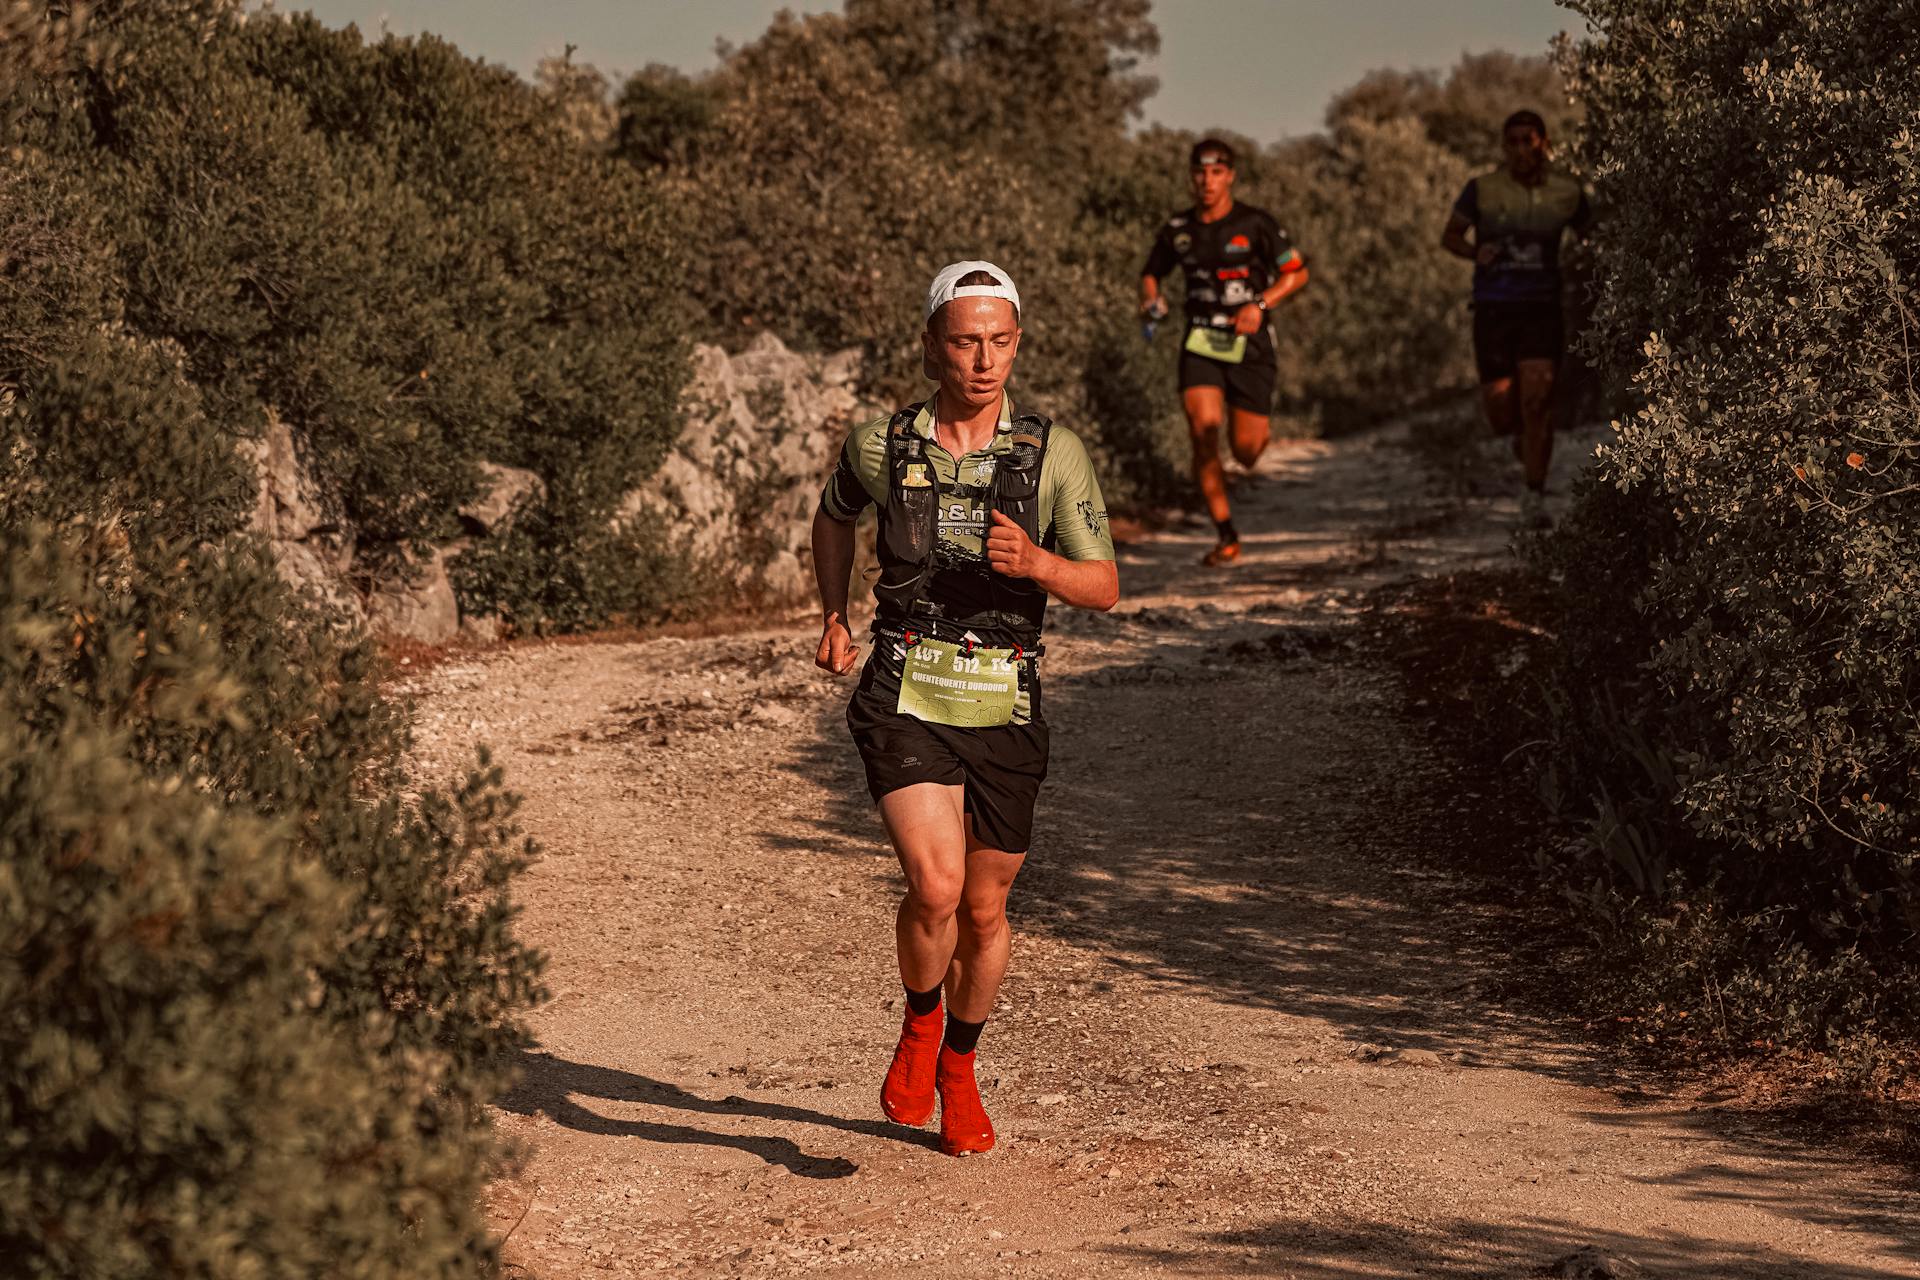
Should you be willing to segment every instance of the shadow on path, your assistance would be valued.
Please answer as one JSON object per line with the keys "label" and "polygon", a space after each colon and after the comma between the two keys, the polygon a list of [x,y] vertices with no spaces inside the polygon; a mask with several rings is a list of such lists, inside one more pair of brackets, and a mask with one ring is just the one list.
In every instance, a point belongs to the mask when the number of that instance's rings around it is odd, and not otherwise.
{"label": "shadow on path", "polygon": [[707,1145],[740,1150],[806,1178],[831,1179],[851,1176],[859,1167],[846,1157],[809,1155],[788,1137],[769,1134],[734,1134],[682,1124],[612,1118],[598,1113],[575,1099],[579,1096],[621,1103],[636,1103],[713,1116],[815,1125],[848,1133],[927,1148],[938,1147],[934,1134],[882,1122],[851,1119],[802,1107],[751,1100],[731,1095],[716,1100],[695,1094],[670,1083],[618,1069],[574,1062],[541,1051],[522,1055],[520,1081],[498,1104],[506,1111],[525,1116],[544,1115],[556,1123],[579,1132],[604,1136],[635,1137],[658,1143]]}
{"label": "shadow on path", "polygon": [[[1259,1226],[1209,1233],[1186,1243],[1109,1246],[1100,1251],[1115,1263],[1146,1264],[1176,1275],[1242,1275],[1304,1280],[1350,1280],[1387,1274],[1465,1280],[1534,1275],[1600,1276],[1645,1274],[1667,1280],[1897,1280],[1915,1272],[1846,1263],[1809,1265],[1805,1259],[1785,1256],[1761,1243],[1733,1247],[1722,1241],[1705,1241],[1676,1228],[1638,1236],[1549,1218],[1526,1218],[1507,1224],[1460,1218],[1410,1228],[1406,1223],[1350,1223],[1280,1219]],[[1643,1270],[1585,1268],[1547,1269],[1583,1250],[1599,1251],[1593,1262],[1625,1259]]]}

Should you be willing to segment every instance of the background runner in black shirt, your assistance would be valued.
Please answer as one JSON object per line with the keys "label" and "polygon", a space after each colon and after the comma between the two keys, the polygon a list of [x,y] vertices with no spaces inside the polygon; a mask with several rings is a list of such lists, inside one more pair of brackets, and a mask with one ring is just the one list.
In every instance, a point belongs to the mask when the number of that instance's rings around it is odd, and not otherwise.
{"label": "background runner in black shirt", "polygon": [[1194,147],[1189,174],[1196,205],[1170,219],[1160,231],[1142,272],[1142,310],[1152,316],[1166,313],[1158,282],[1178,266],[1186,282],[1179,383],[1193,441],[1195,477],[1218,529],[1219,542],[1204,560],[1210,566],[1231,563],[1240,554],[1219,454],[1219,434],[1231,415],[1230,443],[1235,457],[1243,466],[1252,467],[1268,443],[1276,364],[1266,313],[1282,299],[1304,286],[1308,278],[1304,260],[1271,214],[1232,200],[1234,173],[1232,148],[1208,139]]}

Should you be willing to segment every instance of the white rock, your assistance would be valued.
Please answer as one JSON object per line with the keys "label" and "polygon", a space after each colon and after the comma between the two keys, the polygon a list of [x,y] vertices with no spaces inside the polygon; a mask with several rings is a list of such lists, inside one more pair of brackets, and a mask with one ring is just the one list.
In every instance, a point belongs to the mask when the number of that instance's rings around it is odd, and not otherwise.
{"label": "white rock", "polygon": [[367,621],[372,630],[429,644],[445,644],[458,634],[460,621],[457,605],[445,566],[450,550],[442,549],[423,565],[415,565],[411,574],[397,574],[377,584],[367,599]]}
{"label": "white rock", "polygon": [[697,345],[692,356],[693,376],[681,402],[685,421],[680,438],[657,474],[623,500],[618,519],[647,522],[686,540],[689,551],[730,567],[735,588],[775,602],[800,598],[812,587],[808,540],[817,497],[850,426],[881,411],[861,404],[855,392],[860,370],[859,352],[850,350],[827,356],[795,354],[771,334],[761,333],[746,350],[731,356],[717,346]]}
{"label": "white rock", "polygon": [[481,490],[475,498],[458,509],[458,513],[476,533],[484,535],[496,534],[504,529],[515,508],[524,501],[544,499],[546,492],[545,482],[535,473],[525,469],[483,462],[477,465],[481,475]]}

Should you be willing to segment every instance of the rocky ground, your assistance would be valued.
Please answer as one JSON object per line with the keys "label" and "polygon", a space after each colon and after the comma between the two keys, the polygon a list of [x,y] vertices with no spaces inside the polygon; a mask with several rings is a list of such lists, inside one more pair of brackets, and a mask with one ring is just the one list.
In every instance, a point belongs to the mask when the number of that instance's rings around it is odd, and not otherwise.
{"label": "rocky ground", "polygon": [[[990,1156],[954,1161],[879,1113],[876,1094],[900,1015],[890,936],[898,880],[840,718],[847,689],[812,668],[815,628],[798,619],[723,638],[516,647],[439,667],[419,679],[422,769],[453,769],[482,741],[506,764],[545,855],[523,882],[524,933],[550,954],[553,999],[535,1018],[540,1045],[499,1119],[529,1158],[491,1203],[517,1274],[908,1277],[1263,1276],[1309,1279],[1635,1275],[1763,1280],[1920,1276],[1920,1198],[1910,1176],[1761,1116],[1707,1085],[1659,1087],[1624,1075],[1566,1025],[1510,1003],[1517,922],[1473,881],[1474,843],[1502,837],[1381,660],[1368,593],[1397,581],[1502,563],[1516,516],[1511,494],[1475,498],[1438,477],[1398,432],[1339,443],[1277,445],[1238,493],[1249,554],[1234,571],[1200,570],[1207,530],[1179,526],[1127,546],[1117,613],[1056,618],[1045,679],[1056,748],[1036,845],[1014,893],[1014,967],[981,1048],[981,1079],[1002,1143]],[[1491,476],[1512,465],[1487,445],[1474,457]]]}

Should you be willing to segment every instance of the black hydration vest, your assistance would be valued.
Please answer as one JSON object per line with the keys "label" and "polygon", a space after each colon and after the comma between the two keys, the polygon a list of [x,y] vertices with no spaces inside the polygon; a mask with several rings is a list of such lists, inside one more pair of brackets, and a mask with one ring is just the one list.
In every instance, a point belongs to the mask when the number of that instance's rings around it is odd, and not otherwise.
{"label": "black hydration vest", "polygon": [[[894,414],[887,427],[889,499],[880,512],[877,548],[881,572],[875,588],[879,623],[907,630],[925,630],[938,639],[957,640],[968,630],[989,646],[1006,641],[1032,651],[1038,648],[1048,594],[1030,581],[994,573],[984,559],[977,562],[953,556],[938,540],[939,509],[944,498],[986,499],[989,531],[994,510],[1015,521],[1036,545],[1041,543],[1039,497],[1041,468],[1052,422],[1031,413],[1013,420],[1011,448],[997,456],[991,483],[943,486],[926,454],[927,440],[912,428],[922,405],[913,404]],[[909,484],[910,468],[916,467],[919,483]]]}

